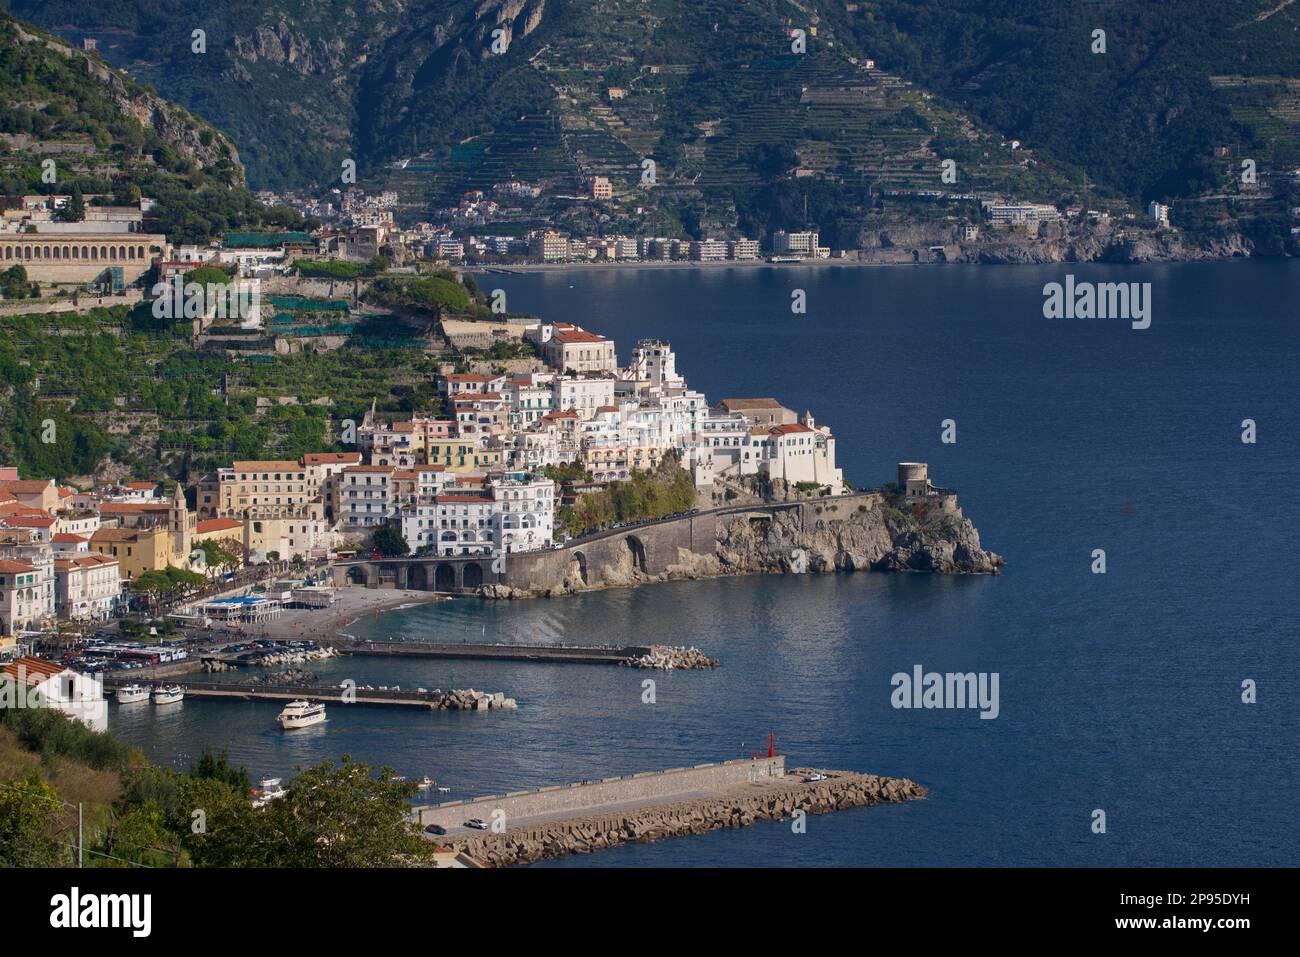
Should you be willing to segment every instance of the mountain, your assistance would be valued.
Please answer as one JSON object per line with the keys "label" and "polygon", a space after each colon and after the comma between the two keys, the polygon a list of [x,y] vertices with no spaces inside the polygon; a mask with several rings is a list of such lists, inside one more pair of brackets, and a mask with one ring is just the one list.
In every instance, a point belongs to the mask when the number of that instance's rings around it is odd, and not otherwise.
{"label": "mountain", "polygon": [[[618,210],[620,227],[748,231],[817,222],[828,239],[846,244],[862,231],[918,217],[960,221],[971,214],[957,206],[927,211],[915,194],[986,191],[1046,202],[1143,208],[1150,199],[1176,200],[1181,224],[1208,233],[1244,224],[1280,250],[1292,194],[1280,177],[1300,163],[1300,4],[1268,0],[1151,0],[1142,4],[1064,0],[844,0],[815,9],[801,0],[307,0],[213,0],[199,9],[176,0],[8,0],[9,8],[73,39],[93,35],[105,57],[211,120],[238,141],[253,184],[278,190],[337,184],[343,160],[355,160],[363,183],[395,185],[413,214],[509,176],[572,184],[589,174],[607,174],[623,192],[638,188],[644,159],[656,162],[656,183],[634,210]],[[547,218],[582,229],[592,214],[556,204]],[[1261,182],[1238,183],[1245,159],[1254,160]],[[956,161],[956,184],[940,180],[943,159]],[[805,31],[806,53],[792,51],[794,29]],[[1094,30],[1105,30],[1106,52],[1093,53]],[[205,30],[206,52],[193,53],[195,29]],[[504,30],[505,52],[493,53],[493,30]]]}
{"label": "mountain", "polygon": [[159,227],[178,242],[205,239],[231,226],[300,219],[289,210],[269,211],[249,193],[238,151],[231,140],[208,123],[99,59],[94,53],[78,49],[55,36],[0,13],[0,194],[11,195],[54,193],[110,196],[121,202],[134,202],[143,194],[157,199]]}

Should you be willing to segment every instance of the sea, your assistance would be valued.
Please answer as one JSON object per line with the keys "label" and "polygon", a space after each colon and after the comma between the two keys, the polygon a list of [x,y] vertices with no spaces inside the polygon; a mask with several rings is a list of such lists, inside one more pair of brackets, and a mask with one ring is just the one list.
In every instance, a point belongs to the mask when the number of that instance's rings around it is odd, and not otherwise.
{"label": "sea", "polygon": [[[687,382],[710,398],[770,396],[832,428],[845,477],[861,488],[894,480],[898,461],[927,461],[935,484],[958,489],[960,507],[1007,563],[1000,577],[853,574],[750,577],[603,590],[564,599],[502,602],[458,598],[358,620],[351,633],[381,639],[695,645],[723,662],[715,671],[659,673],[596,665],[348,658],[311,666],[323,681],[500,691],[519,700],[517,712],[464,713],[332,708],[326,725],[291,734],[277,729],[274,704],[189,700],[170,710],[113,705],[109,726],[161,764],[182,768],[212,745],[260,778],[347,754],[415,778],[428,774],[460,798],[766,753],[769,733],[790,763],[908,777],[930,788],[925,800],[810,817],[803,833],[781,821],[536,864],[541,867],[1132,865],[1295,865],[1296,843],[1300,501],[1300,262],[1260,260],[1146,265],[623,268],[595,267],[475,277],[483,290],[504,289],[509,310],[576,323],[616,339],[621,359],[641,337],[670,341]],[[1126,319],[1046,319],[1044,287],[1070,276],[1078,283],[1149,283],[1150,327],[1139,329]],[[998,709],[899,707],[895,675],[925,672],[996,675]]]}

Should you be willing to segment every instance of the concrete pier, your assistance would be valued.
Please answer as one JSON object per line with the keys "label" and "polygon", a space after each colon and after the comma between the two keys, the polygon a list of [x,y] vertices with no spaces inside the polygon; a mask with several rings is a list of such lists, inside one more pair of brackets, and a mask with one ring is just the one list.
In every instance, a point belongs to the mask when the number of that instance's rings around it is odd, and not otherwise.
{"label": "concrete pier", "polygon": [[[703,833],[720,828],[745,826],[760,820],[782,820],[801,811],[810,814],[922,798],[927,790],[913,781],[844,771],[820,771],[823,780],[805,781],[814,771],[800,768],[787,774],[783,755],[638,774],[418,808],[420,825],[440,825],[447,834],[432,838],[489,866],[511,865],[641,841]],[[477,830],[464,825],[473,818],[485,822],[489,830]]]}
{"label": "concrete pier", "polygon": [[521,644],[434,642],[374,642],[354,639],[330,638],[319,640],[320,645],[351,655],[428,657],[432,658],[514,660],[557,663],[616,664],[647,655],[652,651],[651,646],[573,646],[550,644],[525,645]]}

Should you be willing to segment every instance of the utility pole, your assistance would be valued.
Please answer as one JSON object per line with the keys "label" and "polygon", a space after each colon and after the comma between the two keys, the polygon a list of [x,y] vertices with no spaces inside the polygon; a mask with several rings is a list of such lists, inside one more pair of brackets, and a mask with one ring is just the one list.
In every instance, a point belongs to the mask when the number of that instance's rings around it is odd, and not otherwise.
{"label": "utility pole", "polygon": [[78,868],[84,868],[83,856],[84,842],[83,835],[84,807],[82,802],[78,802],[78,837],[77,846]]}

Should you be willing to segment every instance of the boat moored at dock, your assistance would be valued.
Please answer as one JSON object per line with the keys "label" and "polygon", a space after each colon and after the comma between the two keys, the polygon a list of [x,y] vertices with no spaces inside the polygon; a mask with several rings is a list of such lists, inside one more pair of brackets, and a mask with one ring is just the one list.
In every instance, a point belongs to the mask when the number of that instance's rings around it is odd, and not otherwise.
{"label": "boat moored at dock", "polygon": [[144,686],[136,684],[129,684],[118,689],[115,696],[116,700],[119,704],[128,704],[140,702],[148,700],[150,696],[150,692],[148,688]]}
{"label": "boat moored at dock", "polygon": [[180,685],[161,685],[153,688],[152,695],[154,705],[166,705],[182,702],[186,690]]}

